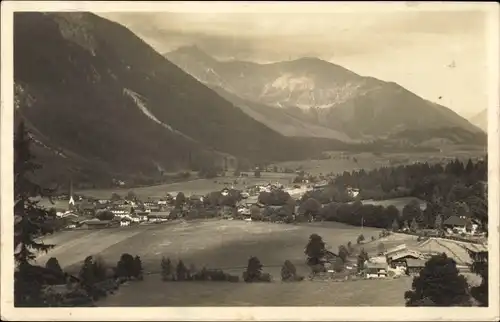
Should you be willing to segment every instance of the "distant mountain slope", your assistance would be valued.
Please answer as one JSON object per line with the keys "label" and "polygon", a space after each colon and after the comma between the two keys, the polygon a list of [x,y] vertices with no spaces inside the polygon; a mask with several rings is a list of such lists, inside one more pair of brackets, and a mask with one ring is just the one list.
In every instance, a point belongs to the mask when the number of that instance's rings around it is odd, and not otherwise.
{"label": "distant mountain slope", "polygon": [[335,130],[302,120],[287,112],[287,110],[270,108],[269,106],[241,98],[234,94],[228,92],[220,87],[214,86],[213,89],[222,97],[232,102],[243,110],[247,114],[256,120],[275,130],[283,135],[293,137],[306,137],[327,138],[339,140],[346,142],[353,142],[353,140],[343,133]]}
{"label": "distant mountain slope", "polygon": [[[287,124],[288,127],[313,126],[317,129],[328,129],[335,131],[337,138],[341,138],[337,133],[342,133],[345,141],[354,140],[370,140],[384,139],[399,133],[414,133],[420,131],[425,134],[429,129],[451,129],[460,135],[460,131],[464,131],[464,141],[469,140],[468,132],[479,133],[479,129],[452,111],[442,106],[425,100],[396,84],[358,75],[340,66],[315,58],[306,58],[290,61],[266,64],[236,61],[218,61],[194,46],[180,48],[164,55],[170,60],[202,82],[213,88],[221,88],[232,95],[224,96],[240,107],[248,114],[262,122],[263,109],[265,105],[273,111],[267,114],[265,124],[286,135],[294,135],[294,130],[281,131],[284,120],[290,120],[290,116],[295,120]],[[310,131],[309,136],[333,137],[327,130],[317,131]],[[484,136],[476,144],[483,144]],[[299,129],[297,133],[305,133]],[[252,102],[258,105],[247,104]]]}
{"label": "distant mountain slope", "polygon": [[125,27],[90,13],[46,13],[25,12],[14,15],[14,67],[16,118],[24,118],[37,139],[47,151],[59,151],[67,157],[62,170],[90,172],[89,165],[94,165],[91,171],[100,171],[104,175],[116,174],[121,176],[144,175],[156,175],[162,170],[184,169],[194,164],[215,162],[228,155],[251,160],[284,160],[304,157],[310,153],[308,147],[299,149],[298,143],[283,136],[251,118],[163,57]]}
{"label": "distant mountain slope", "polygon": [[483,109],[483,110],[474,116],[470,119],[470,122],[480,128],[487,133],[488,129],[487,130],[488,124],[488,122],[487,109]]}

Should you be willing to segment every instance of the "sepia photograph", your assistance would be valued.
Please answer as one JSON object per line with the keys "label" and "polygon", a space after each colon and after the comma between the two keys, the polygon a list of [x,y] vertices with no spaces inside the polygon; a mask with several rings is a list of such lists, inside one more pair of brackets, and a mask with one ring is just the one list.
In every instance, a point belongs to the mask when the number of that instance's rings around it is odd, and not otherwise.
{"label": "sepia photograph", "polygon": [[221,2],[3,1],[2,5],[1,196],[1,320],[386,320],[499,320],[499,6],[492,3],[454,2]]}

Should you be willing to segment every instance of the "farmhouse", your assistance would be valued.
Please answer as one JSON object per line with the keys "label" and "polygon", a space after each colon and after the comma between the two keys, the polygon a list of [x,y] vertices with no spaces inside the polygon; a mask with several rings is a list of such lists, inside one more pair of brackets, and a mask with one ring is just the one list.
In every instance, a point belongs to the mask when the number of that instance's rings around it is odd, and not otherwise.
{"label": "farmhouse", "polygon": [[487,247],[485,245],[466,242],[442,238],[429,238],[429,239],[419,244],[417,249],[423,253],[430,256],[445,253],[448,257],[453,258],[456,262],[458,268],[466,270],[468,266],[472,264],[473,260],[471,257],[470,250],[474,250],[476,252],[487,251]]}
{"label": "farmhouse", "polygon": [[389,264],[392,268],[405,267],[406,267],[407,261],[409,259],[416,260],[420,259],[422,260],[426,257],[422,253],[414,250],[406,249],[395,253],[393,253],[387,256],[387,260]]}
{"label": "farmhouse", "polygon": [[368,278],[383,278],[387,277],[387,264],[383,263],[366,262],[366,268],[365,270],[367,279]]}
{"label": "farmhouse", "polygon": [[148,222],[164,222],[170,219],[170,212],[154,212],[156,213],[151,213],[147,215],[147,218]]}
{"label": "farmhouse", "polygon": [[349,187],[346,188],[348,194],[351,198],[355,198],[359,195],[360,191],[359,189],[355,188],[353,188],[349,186]]}
{"label": "farmhouse", "polygon": [[102,220],[104,221],[98,220],[90,220],[83,222],[81,227],[85,229],[98,229],[110,227],[112,226],[112,222],[108,220]]}
{"label": "farmhouse", "polygon": [[191,195],[189,198],[190,201],[193,202],[202,202],[204,201],[204,197],[200,195]]}
{"label": "farmhouse", "polygon": [[467,219],[461,217],[455,216],[450,216],[450,217],[446,219],[443,223],[443,227],[448,230],[449,233],[455,232],[460,233],[466,233],[468,224],[470,224],[471,225]]}
{"label": "farmhouse", "polygon": [[121,218],[120,223],[120,227],[123,227],[130,226],[130,225],[132,221],[131,219],[127,218]]}
{"label": "farmhouse", "polygon": [[328,182],[326,181],[322,181],[320,182],[319,182],[313,185],[313,190],[319,190],[324,188],[328,186]]}
{"label": "farmhouse", "polygon": [[127,215],[131,212],[127,211],[129,210],[117,208],[114,208],[110,210],[114,215],[118,217],[122,217]]}
{"label": "farmhouse", "polygon": [[406,261],[406,271],[408,275],[418,275],[420,272],[425,266],[426,261],[419,259],[407,258]]}

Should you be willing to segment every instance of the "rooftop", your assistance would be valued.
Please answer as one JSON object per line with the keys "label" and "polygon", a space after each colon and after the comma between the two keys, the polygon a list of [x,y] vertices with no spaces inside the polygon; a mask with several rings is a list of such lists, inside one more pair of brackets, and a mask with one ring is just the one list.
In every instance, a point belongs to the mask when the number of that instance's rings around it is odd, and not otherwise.
{"label": "rooftop", "polygon": [[424,267],[426,262],[424,260],[416,259],[406,259],[407,267]]}
{"label": "rooftop", "polygon": [[467,224],[467,220],[463,218],[461,218],[457,216],[450,216],[450,217],[446,219],[443,223],[443,225],[460,226],[464,226]]}

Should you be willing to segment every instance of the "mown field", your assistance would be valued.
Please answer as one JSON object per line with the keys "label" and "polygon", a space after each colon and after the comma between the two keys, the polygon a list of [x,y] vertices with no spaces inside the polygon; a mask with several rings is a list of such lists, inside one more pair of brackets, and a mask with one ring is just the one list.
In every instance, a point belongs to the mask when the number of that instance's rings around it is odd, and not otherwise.
{"label": "mown field", "polygon": [[[220,305],[402,305],[402,295],[410,283],[405,279],[385,281],[331,282],[311,281],[290,285],[279,282],[281,266],[286,259],[291,260],[296,266],[299,273],[303,275],[310,274],[305,262],[304,250],[310,234],[316,233],[322,236],[329,249],[336,252],[339,246],[350,241],[354,244],[362,229],[337,223],[319,223],[292,225],[237,221],[206,220],[186,223],[174,222],[158,225],[88,231],[65,231],[45,238],[44,242],[58,244],[55,248],[37,259],[42,265],[53,255],[68,272],[77,274],[84,258],[89,255],[100,255],[109,265],[115,265],[121,254],[127,252],[141,257],[146,275],[144,282],[130,284],[121,288],[118,293],[105,299],[99,305],[110,306]],[[160,282],[160,261],[162,256],[170,257],[175,263],[181,258],[188,267],[191,263],[197,267],[220,268],[240,277],[250,256],[257,256],[264,265],[264,271],[270,273],[276,281],[272,284],[218,283],[186,282],[180,286]],[[379,229],[363,228],[363,233],[368,240],[373,236],[378,237]],[[382,298],[375,296],[382,287],[388,295]]]}
{"label": "mown field", "polygon": [[[44,239],[45,243],[52,243],[58,246],[36,260],[43,265],[51,257],[55,256],[66,271],[77,274],[85,257],[89,255],[100,255],[109,266],[114,266],[122,253],[139,255],[143,261],[145,280],[141,282],[131,282],[121,287],[118,292],[98,302],[97,306],[404,306],[403,293],[411,288],[412,279],[406,276],[396,279],[337,282],[329,281],[305,281],[298,283],[281,283],[280,278],[281,266],[286,259],[292,261],[301,275],[307,276],[310,270],[305,264],[304,248],[311,233],[322,235],[328,249],[337,252],[338,246],[351,242],[356,246],[355,254],[362,247],[373,257],[378,251],[378,245],[381,241],[387,249],[404,243],[411,247],[418,244],[417,237],[403,234],[395,234],[381,239],[377,238],[381,230],[367,227],[361,228],[332,222],[291,225],[256,222],[230,221],[213,219],[188,222],[170,222],[164,224],[89,231],[85,230],[60,232]],[[219,268],[240,278],[250,256],[257,256],[264,266],[264,270],[273,276],[274,282],[269,284],[263,283],[254,284],[217,282],[185,282],[181,284],[161,282],[160,261],[162,256],[169,257],[176,264],[181,258],[188,267],[193,264],[199,269],[204,266],[208,268]],[[368,241],[361,245],[355,245],[356,238],[362,232]],[[476,275],[468,274],[473,283],[478,283]],[[371,241],[373,235],[376,239]]]}
{"label": "mown field", "polygon": [[[129,227],[95,230],[85,230],[63,231],[44,238],[44,242],[57,245],[54,249],[36,259],[42,264],[50,257],[57,257],[62,266],[70,268],[78,267],[85,256],[100,254],[108,263],[115,264],[121,254],[126,252],[141,256],[146,271],[158,271],[161,256],[167,256],[174,260],[181,258],[188,264],[218,268],[238,269],[245,267],[250,256],[257,256],[263,264],[279,273],[282,263],[287,259],[299,266],[304,266],[305,257],[303,251],[311,234],[316,233],[322,236],[328,247],[336,253],[338,246],[350,241],[355,245],[356,238],[361,232],[361,228],[333,222],[304,224],[279,224],[212,219],[186,222],[170,222],[162,224],[144,225]],[[373,236],[378,236],[380,229],[365,227],[362,231],[368,241]]]}
{"label": "mown field", "polygon": [[248,173],[249,177],[239,178],[232,176],[220,177],[212,179],[199,179],[182,182],[145,187],[129,188],[97,189],[75,191],[76,193],[97,198],[108,198],[115,192],[123,196],[132,190],[139,197],[145,198],[150,197],[163,197],[168,193],[175,195],[176,193],[181,192],[187,195],[204,195],[210,192],[218,191],[224,188],[233,186],[237,189],[242,189],[250,185],[265,184],[270,182],[284,184],[290,184],[295,176],[294,174],[274,173],[263,172],[260,178],[255,178],[253,173]]}

